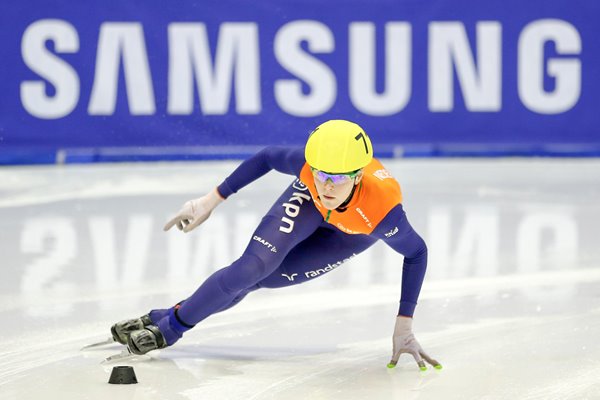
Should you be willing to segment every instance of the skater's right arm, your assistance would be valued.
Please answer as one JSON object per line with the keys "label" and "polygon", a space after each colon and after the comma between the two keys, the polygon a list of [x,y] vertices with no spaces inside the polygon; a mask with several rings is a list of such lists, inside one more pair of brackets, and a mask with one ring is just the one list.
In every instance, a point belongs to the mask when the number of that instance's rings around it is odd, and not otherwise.
{"label": "skater's right arm", "polygon": [[224,200],[220,195],[215,188],[205,196],[192,200],[186,202],[175,216],[167,222],[163,229],[165,231],[170,230],[173,226],[177,226],[178,229],[186,233],[192,230],[208,219],[213,209]]}
{"label": "skater's right arm", "polygon": [[168,231],[174,226],[186,233],[191,231],[205,221],[210,215],[213,209],[230,195],[274,169],[280,172],[298,176],[305,162],[303,148],[295,148],[270,146],[260,151],[237,167],[219,186],[203,197],[186,202],[177,214],[163,227],[164,231]]}
{"label": "skater's right arm", "polygon": [[273,169],[286,174],[298,176],[305,162],[304,151],[304,147],[289,147],[269,146],[260,151],[250,158],[246,160],[235,169],[217,188],[220,195],[224,198],[228,197],[250,183],[261,177]]}

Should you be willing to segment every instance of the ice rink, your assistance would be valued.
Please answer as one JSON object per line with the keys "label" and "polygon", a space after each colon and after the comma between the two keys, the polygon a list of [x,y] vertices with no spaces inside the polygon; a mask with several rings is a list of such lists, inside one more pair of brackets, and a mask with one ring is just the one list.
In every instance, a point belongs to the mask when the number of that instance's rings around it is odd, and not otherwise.
{"label": "ice rink", "polygon": [[[121,351],[119,344],[81,352],[80,347],[108,337],[110,325],[119,320],[142,315],[150,309],[169,306],[189,295],[212,271],[232,263],[244,248],[261,216],[293,178],[273,172],[228,199],[203,226],[189,234],[162,231],[162,226],[186,200],[200,196],[221,182],[238,163],[230,162],[78,165],[35,167],[4,167],[0,169],[0,234],[1,292],[0,400],[176,399],[437,399],[600,399],[600,161],[559,159],[418,160],[382,161],[401,184],[408,218],[429,244],[429,268],[414,319],[414,333],[426,351],[443,364],[443,369],[420,372],[411,356],[403,355],[395,369],[385,368],[391,356],[391,339],[400,293],[402,257],[379,244],[327,274],[297,287],[254,292],[235,308],[207,319],[171,348],[117,363],[101,363],[104,358]],[[138,385],[111,385],[107,383],[113,365],[134,365]]]}

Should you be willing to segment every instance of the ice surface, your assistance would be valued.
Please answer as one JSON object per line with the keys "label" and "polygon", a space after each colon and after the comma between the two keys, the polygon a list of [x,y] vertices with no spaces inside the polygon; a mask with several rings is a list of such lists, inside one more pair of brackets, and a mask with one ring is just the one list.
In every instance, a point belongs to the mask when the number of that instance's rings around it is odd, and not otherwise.
{"label": "ice surface", "polygon": [[[430,264],[415,316],[415,334],[425,349],[445,366],[442,370],[419,371],[411,357],[403,355],[396,369],[386,369],[391,353],[391,336],[399,296],[402,258],[380,244],[324,276],[300,286],[253,293],[237,307],[207,319],[173,347],[116,364],[100,364],[105,357],[122,351],[119,344],[81,352],[80,347],[108,337],[108,327],[117,320],[140,315],[151,308],[167,306],[189,295],[209,273],[233,261],[245,247],[256,223],[292,178],[273,172],[235,195],[217,209],[211,218],[193,233],[162,232],[162,225],[186,200],[203,194],[219,183],[238,163],[128,164],[52,167],[11,167],[0,169],[0,327],[0,399],[7,399],[357,399],[600,399],[600,234],[600,160],[515,160],[411,160],[383,162],[401,183],[409,220],[428,242]],[[108,385],[113,365],[134,365],[139,385]]]}

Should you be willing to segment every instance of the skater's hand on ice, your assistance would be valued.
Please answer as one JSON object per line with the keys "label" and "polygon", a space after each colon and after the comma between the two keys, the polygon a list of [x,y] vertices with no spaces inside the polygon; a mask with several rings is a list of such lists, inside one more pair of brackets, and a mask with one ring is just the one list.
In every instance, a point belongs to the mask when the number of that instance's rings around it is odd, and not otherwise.
{"label": "skater's hand on ice", "polygon": [[200,198],[188,201],[185,203],[175,217],[168,221],[162,230],[166,231],[170,230],[175,224],[178,229],[186,233],[191,231],[205,221],[210,215],[213,209],[224,200],[215,189],[208,194]]}
{"label": "skater's hand on ice", "polygon": [[394,368],[397,363],[399,358],[402,353],[407,353],[412,355],[422,371],[427,369],[424,359],[435,368],[438,369],[442,368],[441,364],[426,354],[414,336],[412,330],[412,317],[397,316],[393,338],[393,353],[388,368]]}

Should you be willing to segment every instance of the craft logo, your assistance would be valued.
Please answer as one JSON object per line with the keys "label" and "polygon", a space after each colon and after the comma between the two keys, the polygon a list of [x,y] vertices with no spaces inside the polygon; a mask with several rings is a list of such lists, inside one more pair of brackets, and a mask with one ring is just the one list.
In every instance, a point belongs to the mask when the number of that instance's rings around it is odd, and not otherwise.
{"label": "craft logo", "polygon": [[264,245],[265,246],[271,250],[269,251],[276,253],[277,251],[276,247],[269,242],[262,238],[258,236],[254,235],[253,238],[253,240],[257,241]]}
{"label": "craft logo", "polygon": [[365,215],[361,209],[357,207],[356,210],[361,216],[367,225],[368,227],[372,228],[372,224],[368,217]]}

